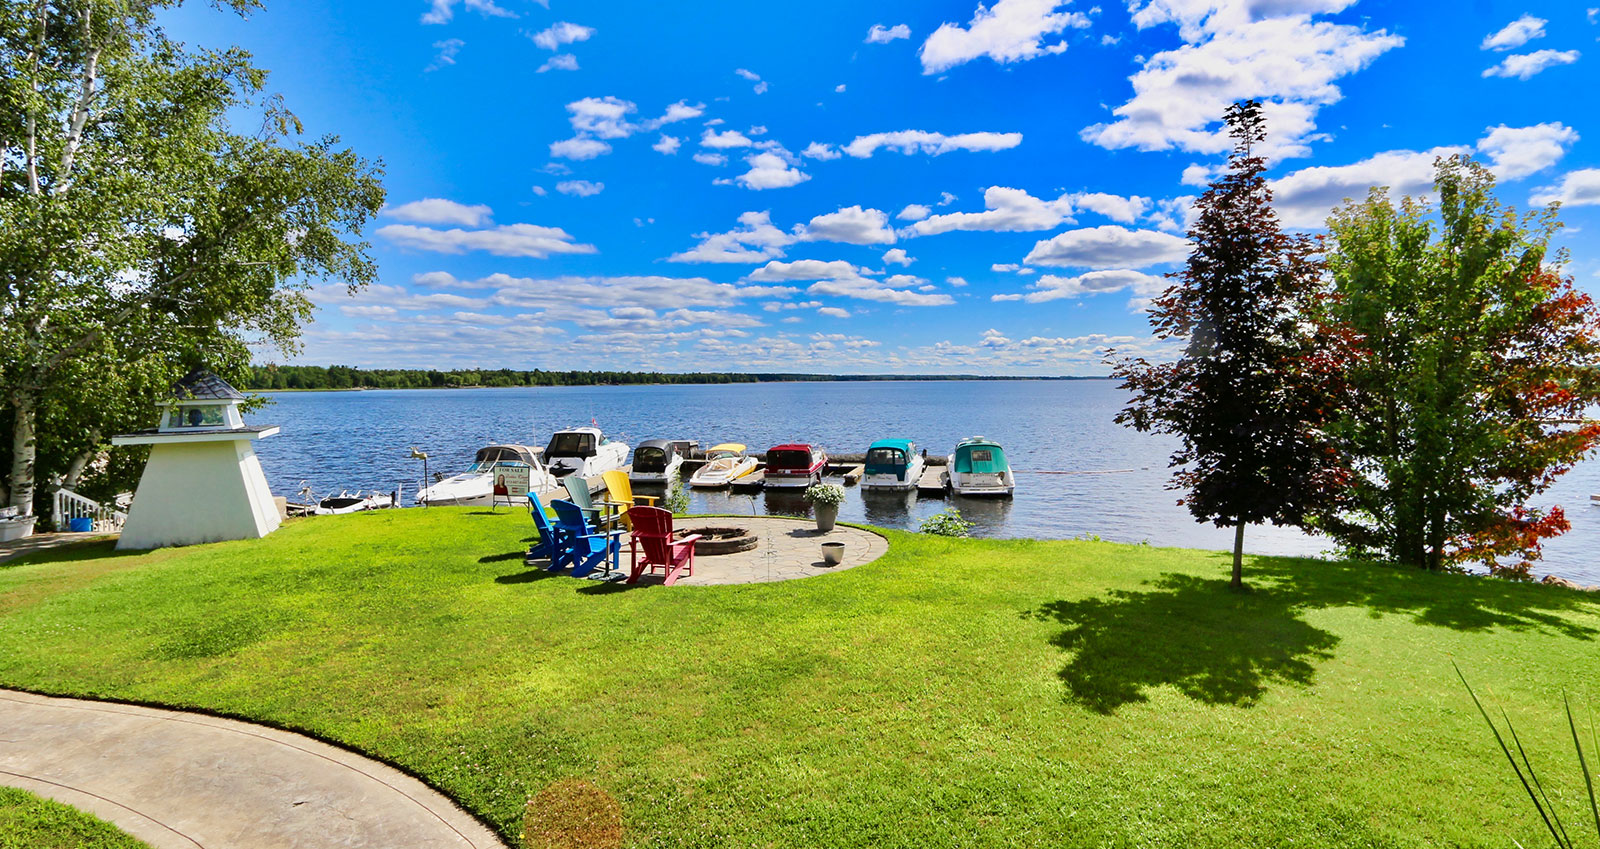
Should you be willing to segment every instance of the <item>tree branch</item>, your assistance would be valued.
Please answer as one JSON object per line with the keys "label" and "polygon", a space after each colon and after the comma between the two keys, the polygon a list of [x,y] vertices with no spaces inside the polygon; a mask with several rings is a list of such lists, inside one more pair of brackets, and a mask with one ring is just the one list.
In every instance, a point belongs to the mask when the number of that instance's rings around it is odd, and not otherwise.
{"label": "tree branch", "polygon": [[[71,188],[72,172],[75,156],[81,144],[85,126],[90,115],[90,108],[96,93],[97,73],[98,62],[103,46],[95,46],[89,50],[82,73],[79,95],[72,114],[57,178],[59,185],[58,194],[64,195]],[[92,43],[93,4],[89,4],[85,11],[81,28],[85,44]]]}

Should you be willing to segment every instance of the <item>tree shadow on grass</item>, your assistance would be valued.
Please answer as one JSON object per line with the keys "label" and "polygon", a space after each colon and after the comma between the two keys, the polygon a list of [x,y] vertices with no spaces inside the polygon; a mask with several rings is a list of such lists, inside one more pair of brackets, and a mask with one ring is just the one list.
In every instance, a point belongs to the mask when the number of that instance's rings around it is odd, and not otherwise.
{"label": "tree shadow on grass", "polygon": [[1066,626],[1051,642],[1072,654],[1060,674],[1071,700],[1108,715],[1126,704],[1146,701],[1149,688],[1166,685],[1201,703],[1251,706],[1273,685],[1309,686],[1319,663],[1331,658],[1340,638],[1305,621],[1307,611],[1339,607],[1362,608],[1371,616],[1404,615],[1421,624],[1469,632],[1488,632],[1496,629],[1529,630],[1586,640],[1596,639],[1596,628],[1573,620],[1570,613],[1600,611],[1596,598],[1579,592],[1459,575],[1443,575],[1385,566],[1259,557],[1246,570],[1251,589],[1244,593],[1230,592],[1226,581],[1170,572],[1139,590],[1120,590],[1084,600],[1051,602],[1023,615]]}
{"label": "tree shadow on grass", "polygon": [[525,552],[519,551],[488,555],[479,558],[477,562],[485,564],[512,561],[522,561],[527,556]]}
{"label": "tree shadow on grass", "polygon": [[539,566],[535,566],[525,571],[512,574],[498,576],[494,579],[496,583],[506,585],[530,583],[549,578],[561,576],[562,572],[553,572]]}

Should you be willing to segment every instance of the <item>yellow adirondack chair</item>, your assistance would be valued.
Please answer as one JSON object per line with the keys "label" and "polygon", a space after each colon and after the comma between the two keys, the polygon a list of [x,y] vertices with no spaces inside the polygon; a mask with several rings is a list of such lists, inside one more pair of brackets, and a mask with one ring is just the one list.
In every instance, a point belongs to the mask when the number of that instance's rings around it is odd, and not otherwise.
{"label": "yellow adirondack chair", "polygon": [[654,506],[659,497],[653,496],[634,496],[628,474],[619,470],[611,470],[601,473],[607,489],[609,502],[619,505],[623,524],[631,531],[632,523],[628,516],[628,508],[641,502],[648,506]]}

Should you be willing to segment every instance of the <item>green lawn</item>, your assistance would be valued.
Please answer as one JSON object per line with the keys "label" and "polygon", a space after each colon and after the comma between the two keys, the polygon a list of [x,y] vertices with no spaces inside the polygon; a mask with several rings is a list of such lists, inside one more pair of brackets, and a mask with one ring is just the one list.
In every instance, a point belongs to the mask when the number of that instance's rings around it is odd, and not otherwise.
{"label": "green lawn", "polygon": [[1562,691],[1586,698],[1600,679],[1600,604],[1589,594],[1370,566],[1256,557],[1246,565],[1251,594],[1229,594],[1225,554],[1090,542],[962,541],[890,532],[891,553],[876,563],[825,577],[769,585],[621,589],[525,569],[519,558],[532,527],[525,514],[434,508],[295,521],[266,540],[121,556],[102,545],[0,567],[0,684],[33,690],[196,707],[306,731],[391,761],[446,792],[508,836],[521,838],[525,801],[557,782],[591,781],[619,803],[630,846],[1150,846],[1205,847],[1539,846],[1541,828],[1457,678],[1451,660],[1510,713],[1561,801],[1575,815],[1580,786],[1560,710]]}
{"label": "green lawn", "polygon": [[70,807],[14,788],[0,787],[0,849],[149,849],[148,845],[137,840],[98,818]]}

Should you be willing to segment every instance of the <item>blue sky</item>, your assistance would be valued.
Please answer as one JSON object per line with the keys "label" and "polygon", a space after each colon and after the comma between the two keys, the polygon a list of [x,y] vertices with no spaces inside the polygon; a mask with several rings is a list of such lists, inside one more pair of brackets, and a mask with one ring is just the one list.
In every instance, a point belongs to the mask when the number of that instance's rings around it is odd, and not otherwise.
{"label": "blue sky", "polygon": [[1503,198],[1520,205],[1563,199],[1571,272],[1585,290],[1600,292],[1600,141],[1600,11],[1580,2],[1419,3],[1384,0],[1145,0],[1088,5],[1044,0],[757,3],[579,2],[575,0],[273,0],[245,21],[192,2],[165,21],[172,35],[200,46],[246,46],[312,134],[335,133],[362,154],[385,161],[389,206],[370,231],[381,281],[353,298],[341,286],[315,292],[318,313],[294,362],[372,366],[1103,375],[1104,350],[1153,351],[1141,305],[1182,258],[1185,214],[1228,148],[1216,121],[1229,101],[1252,96],[1268,102],[1275,190],[1286,223],[1315,229],[1331,205],[1376,183],[1424,193],[1439,153],[1472,152],[1500,174]]}

